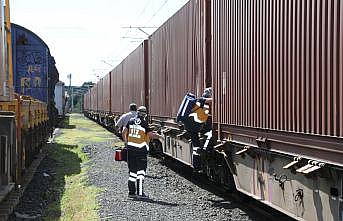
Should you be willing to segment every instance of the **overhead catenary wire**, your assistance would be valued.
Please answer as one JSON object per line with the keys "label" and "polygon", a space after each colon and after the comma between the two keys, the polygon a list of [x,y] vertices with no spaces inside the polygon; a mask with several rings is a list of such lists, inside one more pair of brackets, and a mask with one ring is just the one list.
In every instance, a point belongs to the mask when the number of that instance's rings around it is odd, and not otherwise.
{"label": "overhead catenary wire", "polygon": [[[152,16],[146,23],[149,23],[163,8],[168,2],[170,0],[165,0],[163,4],[154,12]],[[127,44],[126,47],[117,54],[116,57],[118,56],[124,51],[128,49],[130,45]],[[149,3],[145,5],[145,7],[142,12],[138,17],[140,17],[146,9],[149,4],[150,4],[151,0],[148,2]],[[128,30],[125,34],[124,36],[125,36],[130,32],[131,28],[128,28]],[[150,26],[145,26],[148,27]]]}
{"label": "overhead catenary wire", "polygon": [[[139,41],[132,41],[133,38],[135,38],[135,33],[134,35],[133,33],[134,37],[131,38],[126,38],[128,39],[131,39],[131,41],[124,41],[127,42],[123,44],[124,48],[123,46],[119,51],[118,50],[114,57],[117,60],[123,60],[118,58],[120,57],[124,57],[121,55],[131,47],[133,47],[134,44],[139,43]],[[129,29],[125,32],[124,37],[120,37],[125,40],[127,35],[130,33],[133,28],[137,28],[137,30],[138,30],[145,33],[145,35],[149,35],[150,34],[142,30],[142,28],[148,28],[155,29],[158,27],[148,26],[150,25],[145,25],[141,27],[137,26],[122,27]],[[160,12],[166,5],[169,1],[170,0],[165,0],[161,6],[154,12],[147,22],[143,22],[146,24],[149,24]],[[143,9],[136,19],[137,20],[143,15],[150,4],[151,4],[152,0],[150,0],[150,1],[146,3]]]}
{"label": "overhead catenary wire", "polygon": [[[118,52],[117,52],[115,56],[114,55],[115,60],[119,60],[118,57],[119,56],[125,51],[133,44],[131,43],[137,43],[135,42],[130,41],[131,44],[127,44],[126,42],[125,46],[126,47],[124,47]],[[150,4],[152,1],[153,0],[149,0],[145,5],[143,9],[140,14],[139,14],[135,20],[137,20],[143,15],[147,8]],[[131,32],[131,28],[127,28],[129,29],[125,32],[124,36],[126,36]],[[122,37],[122,39],[126,39],[124,38]]]}
{"label": "overhead catenary wire", "polygon": [[146,23],[147,23],[151,22],[154,17],[159,13],[168,2],[170,0],[165,0],[164,2],[160,7],[152,16]]}
{"label": "overhead catenary wire", "polygon": [[[149,36],[149,35],[145,30],[144,32],[143,28],[155,29],[159,27],[151,26],[130,26],[128,27],[121,27],[124,28],[133,29],[137,29],[146,35]],[[165,0],[163,4],[154,12],[152,16],[146,23],[149,23],[163,8],[168,2],[170,0]],[[146,6],[142,12],[144,12],[148,4],[146,4]],[[151,2],[150,0],[149,4]],[[142,14],[141,12],[140,16]],[[126,34],[125,35],[126,37]]]}
{"label": "overhead catenary wire", "polygon": [[143,15],[148,6],[152,1],[153,0],[149,0],[145,5],[143,9],[136,19],[137,20]]}

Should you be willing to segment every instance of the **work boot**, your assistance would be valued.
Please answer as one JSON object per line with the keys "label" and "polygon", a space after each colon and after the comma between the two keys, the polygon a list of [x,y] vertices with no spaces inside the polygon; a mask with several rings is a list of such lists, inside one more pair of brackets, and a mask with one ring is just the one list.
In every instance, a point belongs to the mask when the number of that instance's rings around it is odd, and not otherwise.
{"label": "work boot", "polygon": [[193,163],[192,161],[193,165],[193,171],[198,173],[201,172],[202,172],[202,170],[201,159],[199,155],[193,155]]}
{"label": "work boot", "polygon": [[137,199],[149,199],[149,196],[144,193],[141,195],[136,195]]}
{"label": "work boot", "polygon": [[204,153],[206,149],[202,148],[204,147],[200,147],[196,150],[196,154],[197,153],[200,155]]}
{"label": "work boot", "polygon": [[128,197],[133,199],[137,198],[137,195],[134,193],[130,193],[129,192]]}
{"label": "work boot", "polygon": [[136,182],[132,181],[129,180],[128,183],[128,187],[129,193],[133,193],[135,196],[136,190]]}

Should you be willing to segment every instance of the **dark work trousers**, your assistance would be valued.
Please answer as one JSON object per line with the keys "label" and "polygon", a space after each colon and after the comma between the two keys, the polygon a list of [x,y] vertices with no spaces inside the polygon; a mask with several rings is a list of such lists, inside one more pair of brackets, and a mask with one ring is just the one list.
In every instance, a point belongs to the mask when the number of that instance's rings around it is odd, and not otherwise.
{"label": "dark work trousers", "polygon": [[[133,146],[128,146],[128,159],[129,177],[128,186],[129,190],[129,194],[133,195],[135,194],[139,195],[143,195],[144,191],[143,190],[143,184],[146,171],[147,167],[147,154],[148,152],[146,147],[142,148],[132,147]],[[137,190],[136,187],[136,183],[137,185]]]}
{"label": "dark work trousers", "polygon": [[[191,139],[193,149],[192,156],[192,161],[193,167],[196,171],[201,169],[201,157],[199,153],[200,151],[198,150],[206,150],[208,147],[212,138],[212,130],[211,123],[210,118],[207,122],[202,125],[200,125],[191,120],[184,122],[185,128],[189,134]],[[199,134],[206,137],[206,138],[205,142],[201,145]]]}

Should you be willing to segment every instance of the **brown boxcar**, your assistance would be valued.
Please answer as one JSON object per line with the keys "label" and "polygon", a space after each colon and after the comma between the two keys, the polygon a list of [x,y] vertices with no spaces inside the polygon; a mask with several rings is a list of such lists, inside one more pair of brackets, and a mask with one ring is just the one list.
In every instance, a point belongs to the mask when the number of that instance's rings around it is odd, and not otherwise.
{"label": "brown boxcar", "polygon": [[107,113],[110,113],[111,111],[111,75],[109,72],[103,79],[103,111]]}
{"label": "brown boxcar", "polygon": [[131,103],[135,103],[139,106],[143,105],[148,106],[147,100],[148,88],[147,90],[148,80],[148,40],[145,40],[142,44],[135,49],[131,54],[126,57],[122,63],[123,69],[123,104],[124,112],[128,112],[129,104]]}
{"label": "brown boxcar", "polygon": [[[213,67],[212,71],[214,91],[214,127],[221,141],[232,144],[226,151],[233,163],[231,170],[235,174],[236,188],[299,219],[312,220],[340,220],[342,204],[337,197],[342,191],[342,172],[334,168],[343,167],[343,72],[342,68],[343,58],[343,3],[338,0],[299,1],[293,0],[259,1],[231,1],[213,0],[212,5]],[[301,204],[294,196],[300,197]]]}
{"label": "brown boxcar", "polygon": [[91,87],[90,93],[91,97],[91,102],[90,107],[91,111],[93,111],[97,112],[98,107],[97,92],[97,87],[95,84],[92,89]]}
{"label": "brown boxcar", "polygon": [[89,111],[90,109],[90,91],[88,91],[84,96],[84,109],[85,111]]}
{"label": "brown boxcar", "polygon": [[207,26],[205,12],[207,1],[190,1],[175,14],[154,33],[150,36],[149,41],[149,100],[150,114],[153,120],[173,120],[175,117],[182,99],[187,92],[191,92],[197,95],[201,95],[204,87],[210,84],[211,78],[205,76],[208,74],[209,65],[206,61],[206,51],[210,48],[206,41],[206,30]]}
{"label": "brown boxcar", "polygon": [[111,71],[110,76],[111,74],[111,112],[116,115],[121,114],[124,112],[123,103],[123,64],[121,63]]}
{"label": "brown boxcar", "polygon": [[88,111],[89,109],[89,91],[88,91],[84,94],[83,101],[83,109],[84,111]]}
{"label": "brown boxcar", "polygon": [[85,111],[89,109],[87,109],[88,105],[88,97],[89,91],[87,91],[83,96],[83,102],[82,100],[83,104],[83,110]]}
{"label": "brown boxcar", "polygon": [[283,1],[267,2],[233,1],[229,2],[214,1],[214,12],[213,37],[213,75],[215,103],[214,110],[214,121],[223,138],[232,138],[257,145],[256,137],[264,137],[270,140],[269,147],[277,150],[288,151],[299,154],[304,154],[343,166],[343,111],[342,28],[342,20],[343,12],[339,10],[342,5],[339,1],[320,1],[311,3],[311,1]]}
{"label": "brown boxcar", "polygon": [[104,80],[103,78],[99,80],[96,85],[97,89],[97,100],[98,106],[97,111],[101,113],[104,112],[104,105],[105,101],[104,103],[103,90],[103,84]]}

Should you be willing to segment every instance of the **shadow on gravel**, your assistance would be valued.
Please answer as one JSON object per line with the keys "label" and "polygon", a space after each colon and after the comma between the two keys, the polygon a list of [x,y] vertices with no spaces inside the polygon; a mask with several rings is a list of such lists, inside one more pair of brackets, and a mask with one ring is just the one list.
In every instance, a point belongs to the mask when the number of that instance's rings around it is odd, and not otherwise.
{"label": "shadow on gravel", "polygon": [[145,175],[146,178],[155,179],[159,180],[164,178],[169,177],[167,175],[163,176],[157,176]]}
{"label": "shadow on gravel", "polygon": [[173,207],[179,206],[179,204],[174,203],[170,203],[162,201],[150,199],[132,199],[132,201],[142,201],[148,203],[156,204],[164,206],[168,206]]}
{"label": "shadow on gravel", "polygon": [[61,218],[61,208],[62,204],[61,200],[65,192],[65,185],[66,187],[65,177],[81,173],[81,160],[76,153],[75,153],[70,150],[74,149],[79,147],[76,145],[70,145],[55,143],[50,146],[48,150],[50,157],[54,159],[56,163],[55,168],[56,172],[55,179],[52,185],[54,200],[50,202],[49,208],[48,208],[44,217],[48,220],[53,220]]}
{"label": "shadow on gravel", "polygon": [[71,125],[70,122],[69,115],[67,118],[67,115],[64,119],[57,123],[57,127],[59,128],[68,129],[75,129],[76,127],[76,125]]}
{"label": "shadow on gravel", "polygon": [[220,200],[218,201],[209,199],[210,202],[212,202],[212,207],[214,207],[226,209],[233,209],[238,207],[238,204],[236,203],[234,203],[224,199],[225,200]]}
{"label": "shadow on gravel", "polygon": [[60,128],[67,129],[75,129],[76,127],[76,125],[67,125]]}
{"label": "shadow on gravel", "polygon": [[[211,181],[207,179],[206,175],[202,174],[197,174],[193,172],[192,168],[185,165],[168,157],[163,158],[165,159],[161,159],[160,163],[199,187],[219,197],[224,199],[221,201],[215,201],[208,199],[209,202],[212,202],[212,206],[214,207],[226,209],[231,209],[238,208],[246,213],[249,217],[256,217],[256,213],[250,209],[245,205],[240,203],[233,198],[232,193],[228,192],[224,189],[216,188],[216,184]],[[248,203],[251,199],[246,196],[244,198]],[[263,220],[258,218],[255,220]]]}
{"label": "shadow on gravel", "polygon": [[21,201],[9,218],[10,221],[29,220],[58,220],[61,216],[61,201],[62,197],[65,192],[65,176],[69,176],[74,174],[78,174],[82,171],[80,166],[81,160],[77,155],[70,150],[78,147],[75,145],[67,145],[56,143],[51,143],[47,145],[47,156],[43,159],[32,180],[26,189]]}
{"label": "shadow on gravel", "polygon": [[[278,217],[278,221],[285,221],[294,220],[286,215],[274,210],[269,208],[265,211],[266,208],[261,205],[263,204],[246,195],[237,191],[238,192],[229,192],[224,189],[217,188],[219,185],[211,181],[203,174],[197,174],[193,172],[191,168],[169,157],[165,157],[164,159],[161,159],[160,163],[191,182],[201,188],[216,195],[217,196],[223,199],[218,201],[210,199],[207,199],[207,201],[212,203],[212,207],[220,208],[225,209],[233,209],[238,208],[246,213],[250,217],[254,217],[254,220],[259,220],[266,221],[273,220],[275,219],[270,219],[271,215]],[[252,205],[256,208],[253,210],[251,205]],[[267,216],[262,214],[269,214]],[[239,200],[236,200],[238,196]]]}

